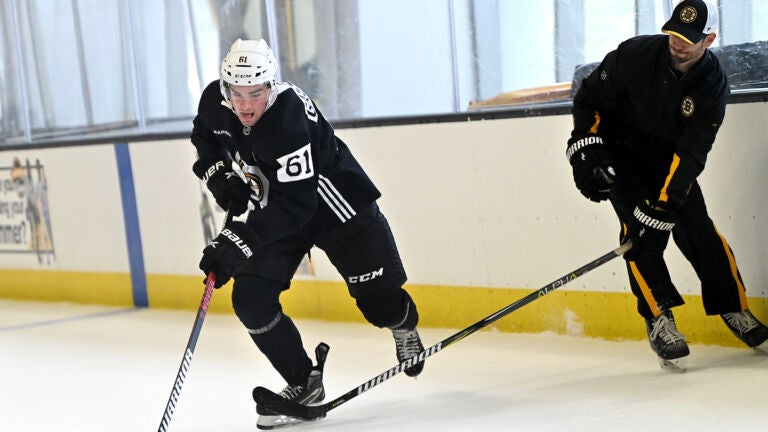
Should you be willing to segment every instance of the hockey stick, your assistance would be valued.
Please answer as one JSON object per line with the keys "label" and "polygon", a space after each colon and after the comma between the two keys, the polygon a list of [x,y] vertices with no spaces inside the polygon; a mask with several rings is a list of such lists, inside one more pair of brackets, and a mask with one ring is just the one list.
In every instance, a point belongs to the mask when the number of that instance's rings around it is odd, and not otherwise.
{"label": "hockey stick", "polygon": [[323,404],[311,406],[299,404],[293,401],[286,399],[263,387],[256,387],[253,391],[253,397],[257,405],[280,414],[304,420],[314,420],[325,417],[327,412],[343,404],[398,374],[412,365],[422,361],[454,343],[459,341],[505,316],[594,269],[623,254],[631,248],[631,242],[626,242],[614,250],[573,271],[551,283],[531,293],[487,317],[430,347],[413,357],[404,361],[333,400]]}
{"label": "hockey stick", "polygon": [[[166,432],[168,427],[181,391],[181,388],[185,380],[192,358],[210,302],[213,292],[216,280],[215,274],[211,271],[207,276],[207,280],[204,292],[202,298],[184,354],[176,376],[172,390],[168,399],[164,413],[159,427],[157,432]],[[228,211],[225,216],[225,220],[222,229],[233,219],[231,215]]]}

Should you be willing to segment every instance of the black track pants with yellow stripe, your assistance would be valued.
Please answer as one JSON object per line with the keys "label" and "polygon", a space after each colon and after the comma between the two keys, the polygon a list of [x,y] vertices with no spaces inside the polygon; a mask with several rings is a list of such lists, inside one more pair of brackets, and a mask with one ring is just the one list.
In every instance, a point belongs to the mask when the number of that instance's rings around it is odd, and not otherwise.
{"label": "black track pants with yellow stripe", "polygon": [[[672,233],[674,242],[694,269],[701,283],[701,293],[705,312],[709,315],[740,311],[747,308],[745,289],[732,251],[725,238],[718,231],[708,214],[700,186],[694,181],[686,202],[678,212],[679,220]],[[657,316],[663,311],[684,304],[683,300],[672,282],[667,266],[662,256],[644,258],[626,262],[632,292],[637,297],[639,314],[646,318]],[[633,219],[632,212],[637,201],[634,197],[619,196],[615,192],[610,199],[621,222],[625,225]]]}

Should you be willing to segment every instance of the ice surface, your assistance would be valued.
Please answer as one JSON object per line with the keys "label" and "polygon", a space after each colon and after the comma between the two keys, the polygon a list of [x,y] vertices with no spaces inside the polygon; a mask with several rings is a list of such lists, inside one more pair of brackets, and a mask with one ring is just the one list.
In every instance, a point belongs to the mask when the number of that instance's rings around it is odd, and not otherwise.
{"label": "ice surface", "polygon": [[[693,345],[687,374],[672,374],[661,370],[646,341],[612,342],[551,334],[525,335],[480,331],[429,358],[424,373],[416,380],[401,374],[342,405],[317,422],[284,429],[290,431],[358,432],[431,430],[450,431],[684,431],[763,431],[768,419],[766,387],[768,383],[768,358],[746,349]],[[0,300],[0,431],[155,431],[159,425],[194,319],[194,311],[138,310],[66,304],[32,303]],[[256,416],[250,393],[255,384],[278,390],[284,385],[255,347],[233,314],[208,314],[169,431],[256,431]],[[396,364],[391,333],[367,325],[296,321],[310,350],[321,340],[331,345],[325,381],[328,400],[337,397]],[[421,329],[422,338],[428,347],[444,339],[459,329]],[[483,317],[467,317],[468,325]]]}

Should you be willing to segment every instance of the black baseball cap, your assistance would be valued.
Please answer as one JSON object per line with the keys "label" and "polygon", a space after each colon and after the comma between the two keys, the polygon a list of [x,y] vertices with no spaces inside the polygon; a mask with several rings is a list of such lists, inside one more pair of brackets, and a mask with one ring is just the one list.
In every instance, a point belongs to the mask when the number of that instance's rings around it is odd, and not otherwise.
{"label": "black baseball cap", "polygon": [[676,36],[691,44],[697,44],[705,35],[716,32],[718,27],[718,12],[716,6],[708,2],[701,0],[682,0],[675,8],[670,18],[662,27],[662,32]]}

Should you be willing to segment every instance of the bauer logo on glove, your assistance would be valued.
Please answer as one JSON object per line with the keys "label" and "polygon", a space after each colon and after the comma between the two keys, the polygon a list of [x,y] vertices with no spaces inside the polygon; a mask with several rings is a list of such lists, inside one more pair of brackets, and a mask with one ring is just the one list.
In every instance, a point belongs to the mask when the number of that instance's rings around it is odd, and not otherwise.
{"label": "bauer logo on glove", "polygon": [[247,259],[254,255],[248,244],[237,235],[228,228],[226,228],[220,233],[231,241],[233,245],[240,249]]}
{"label": "bauer logo on glove", "polygon": [[197,176],[203,180],[214,198],[218,206],[224,210],[229,212],[234,216],[238,216],[242,214],[247,210],[252,191],[249,185],[245,183],[239,175],[232,169],[231,165],[222,160],[199,159],[193,166],[193,170]]}
{"label": "bauer logo on glove", "polygon": [[207,169],[202,179],[206,184],[210,181],[209,180],[213,175],[217,173],[219,169],[224,169],[224,162],[220,160],[216,162]]}
{"label": "bauer logo on glove", "polygon": [[241,265],[254,255],[255,248],[260,243],[256,234],[243,222],[235,221],[229,223],[213,241],[210,245],[203,250],[203,256],[198,267],[206,274],[213,272],[216,277],[215,288],[222,286],[232,277]]}

